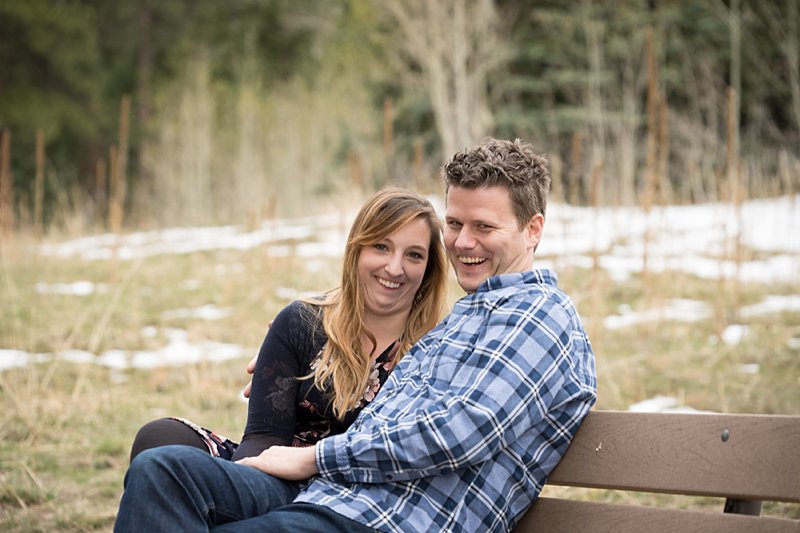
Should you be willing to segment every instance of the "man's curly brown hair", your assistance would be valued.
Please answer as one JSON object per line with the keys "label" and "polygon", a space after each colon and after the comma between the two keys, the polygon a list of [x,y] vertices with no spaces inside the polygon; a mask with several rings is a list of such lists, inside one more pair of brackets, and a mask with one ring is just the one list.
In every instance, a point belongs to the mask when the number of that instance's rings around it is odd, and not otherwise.
{"label": "man's curly brown hair", "polygon": [[455,154],[450,162],[446,163],[442,172],[447,192],[452,185],[472,189],[499,185],[509,189],[515,217],[521,230],[535,214],[545,215],[547,199],[551,184],[546,158],[533,152],[531,145],[518,139],[512,141],[487,138],[478,145]]}

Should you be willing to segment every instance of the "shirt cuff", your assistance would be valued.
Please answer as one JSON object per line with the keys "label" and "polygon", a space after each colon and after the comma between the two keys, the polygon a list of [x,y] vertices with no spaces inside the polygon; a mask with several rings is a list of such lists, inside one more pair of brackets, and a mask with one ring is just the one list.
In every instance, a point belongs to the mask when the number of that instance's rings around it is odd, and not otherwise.
{"label": "shirt cuff", "polygon": [[326,477],[332,477],[344,467],[346,470],[348,465],[346,450],[347,443],[343,434],[326,437],[316,443],[315,450],[315,457],[317,468],[321,476]]}

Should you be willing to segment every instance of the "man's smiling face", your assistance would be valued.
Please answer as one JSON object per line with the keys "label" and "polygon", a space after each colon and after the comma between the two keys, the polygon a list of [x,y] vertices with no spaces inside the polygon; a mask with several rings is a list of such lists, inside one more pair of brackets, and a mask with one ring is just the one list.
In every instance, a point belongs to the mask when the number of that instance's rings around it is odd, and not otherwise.
{"label": "man's smiling face", "polygon": [[489,277],[500,274],[527,271],[532,268],[533,252],[540,239],[544,220],[541,214],[534,215],[521,230],[515,217],[509,189],[500,185],[473,189],[451,185],[448,191],[444,233],[444,242],[449,259],[455,270],[459,284],[468,293],[473,292]]}

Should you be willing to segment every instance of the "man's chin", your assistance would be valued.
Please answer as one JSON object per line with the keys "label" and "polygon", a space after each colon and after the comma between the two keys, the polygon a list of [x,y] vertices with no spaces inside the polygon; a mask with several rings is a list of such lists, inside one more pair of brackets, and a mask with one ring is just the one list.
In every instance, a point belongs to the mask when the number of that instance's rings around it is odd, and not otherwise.
{"label": "man's chin", "polygon": [[469,293],[475,292],[480,285],[484,282],[486,278],[482,278],[474,276],[458,276],[458,280],[459,284],[464,291]]}

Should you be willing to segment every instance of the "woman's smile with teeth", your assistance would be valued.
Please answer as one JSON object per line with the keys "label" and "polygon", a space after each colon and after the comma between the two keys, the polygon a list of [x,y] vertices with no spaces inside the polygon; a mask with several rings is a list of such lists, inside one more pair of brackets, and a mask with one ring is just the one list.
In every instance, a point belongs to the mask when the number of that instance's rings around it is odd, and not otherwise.
{"label": "woman's smile with teeth", "polygon": [[377,278],[378,282],[382,285],[388,288],[394,289],[399,288],[401,284],[398,282],[394,282],[378,277]]}
{"label": "woman's smile with teeth", "polygon": [[485,258],[479,257],[472,257],[460,256],[459,259],[462,263],[471,264],[476,264],[481,263],[485,261]]}

